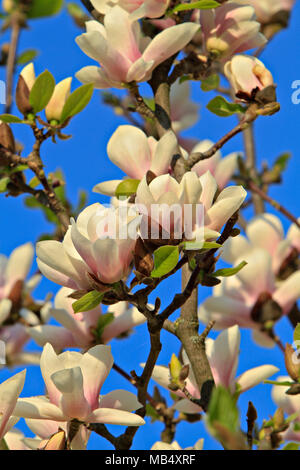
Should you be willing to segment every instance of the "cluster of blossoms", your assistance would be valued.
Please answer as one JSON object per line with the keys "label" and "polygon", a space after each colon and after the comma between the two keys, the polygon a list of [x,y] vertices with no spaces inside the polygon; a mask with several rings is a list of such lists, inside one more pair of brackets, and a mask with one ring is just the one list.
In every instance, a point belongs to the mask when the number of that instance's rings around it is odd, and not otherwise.
{"label": "cluster of blossoms", "polygon": [[[5,341],[7,365],[39,364],[46,388],[44,396],[20,397],[25,383],[26,369],[0,384],[0,444],[5,443],[11,449],[77,450],[86,448],[94,425],[111,424],[134,427],[144,425],[144,403],[140,403],[136,395],[125,390],[116,390],[101,396],[101,390],[114,364],[109,342],[116,338],[126,338],[134,328],[160,316],[160,300],[153,307],[145,301],[145,293],[154,291],[153,270],[158,247],[178,248],[175,271],[183,260],[198,277],[192,291],[200,284],[214,286],[213,293],[199,307],[198,318],[203,323],[223,330],[215,340],[205,338],[205,353],[215,386],[224,388],[235,404],[240,395],[277,373],[280,369],[270,364],[253,367],[236,378],[240,351],[240,327],[252,329],[254,340],[265,346],[274,345],[274,324],[295,307],[300,296],[300,228],[294,223],[285,236],[281,221],[272,214],[262,213],[247,224],[244,235],[239,235],[230,224],[224,241],[223,236],[229,221],[236,221],[248,193],[242,185],[228,185],[239,170],[239,153],[235,152],[223,158],[219,149],[224,145],[182,137],[179,133],[197,123],[199,107],[190,100],[189,81],[166,78],[170,101],[169,110],[163,110],[171,124],[163,131],[153,128],[160,110],[153,110],[139,94],[138,82],[148,82],[155,92],[152,80],[158,67],[181,52],[186,52],[185,60],[174,62],[175,67],[193,62],[204,73],[200,80],[210,78],[210,71],[227,78],[234,99],[246,107],[237,106],[238,112],[255,109],[255,118],[240,122],[247,125],[258,117],[260,107],[275,102],[275,87],[272,74],[259,59],[246,53],[266,46],[265,26],[279,22],[291,9],[295,0],[260,1],[240,0],[223,2],[217,7],[194,11],[187,22],[168,10],[175,6],[168,0],[91,0],[91,5],[100,15],[102,21],[86,21],[86,32],[76,38],[76,42],[84,53],[99,64],[82,68],[75,76],[84,84],[92,84],[99,89],[115,88],[129,91],[126,107],[135,100],[149,111],[143,126],[120,124],[107,143],[107,156],[122,172],[123,178],[97,183],[93,192],[111,197],[112,205],[92,204],[72,217],[64,232],[37,243],[36,250],[39,273],[26,282],[34,254],[33,246],[28,243],[15,250],[8,259],[0,255],[0,340]],[[149,376],[162,387],[173,392],[174,400],[170,413],[194,415],[208,410],[201,405],[202,393],[187,349],[182,343],[181,366],[187,372],[183,388],[172,389],[172,375],[167,367],[154,365]],[[46,121],[39,120],[55,139],[55,132],[61,137],[63,111],[70,96],[72,77],[57,83],[45,108]],[[300,404],[298,396],[287,396],[285,387],[275,386],[272,398],[288,415],[296,415],[282,435],[282,439],[300,441],[299,422]],[[31,94],[37,80],[32,62],[21,71],[17,88],[17,106],[26,119],[34,111]],[[33,301],[31,293],[42,276],[63,287],[56,294],[54,303]],[[222,260],[233,266],[247,264],[230,275],[213,272],[219,256],[215,254],[220,247]],[[151,450],[182,450],[176,440],[168,443],[157,441]],[[23,417],[35,437],[27,438],[13,426]],[[42,354],[24,352],[23,348],[30,338],[43,348]],[[95,293],[99,301],[77,308],[83,298]],[[147,286],[135,297],[134,287],[142,282]],[[185,171],[178,177],[175,170],[179,159]],[[201,450],[204,443],[202,439],[188,449]],[[148,259],[144,266],[139,266],[139,257]],[[138,389],[141,382],[129,379]],[[195,164],[191,156],[201,155]],[[41,136],[31,122],[35,135]],[[158,277],[160,281],[171,269]],[[150,29],[143,27],[145,18]],[[205,284],[205,275],[212,284]],[[108,305],[107,312],[100,304]],[[190,54],[191,44],[196,49]]]}

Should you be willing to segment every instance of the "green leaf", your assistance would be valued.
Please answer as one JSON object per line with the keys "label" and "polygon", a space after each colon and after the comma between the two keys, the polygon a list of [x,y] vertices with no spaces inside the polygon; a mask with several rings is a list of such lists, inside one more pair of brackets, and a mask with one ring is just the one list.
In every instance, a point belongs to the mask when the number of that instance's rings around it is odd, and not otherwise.
{"label": "green leaf", "polygon": [[275,385],[280,386],[290,386],[294,385],[294,382],[286,381],[281,382],[269,380],[265,380],[264,383],[267,384]]}
{"label": "green leaf", "polygon": [[154,251],[154,269],[151,273],[152,278],[158,278],[163,276],[168,273],[173,269],[174,269],[178,262],[179,258],[179,250],[177,246],[172,246],[166,245],[168,246],[163,246]]}
{"label": "green leaf", "polygon": [[37,113],[45,109],[51,98],[55,88],[55,80],[52,74],[47,70],[40,74],[37,78],[31,90],[29,98],[30,103],[35,113]]}
{"label": "green leaf", "polygon": [[220,79],[219,75],[215,74],[211,75],[202,81],[201,86],[202,91],[206,92],[211,91],[217,89],[220,83]]}
{"label": "green leaf", "polygon": [[225,388],[221,386],[217,386],[213,391],[209,404],[207,416],[208,423],[211,428],[214,428],[214,423],[219,423],[231,432],[233,433],[237,431],[239,423],[239,413],[234,399],[230,392]]}
{"label": "green leaf", "polygon": [[190,250],[194,251],[202,249],[206,250],[213,249],[217,249],[223,246],[215,242],[201,242],[193,241],[191,242],[184,242],[183,244],[184,250]]}
{"label": "green leaf", "polygon": [[291,442],[287,444],[281,449],[284,450],[289,450],[287,451],[294,450],[299,450],[299,448],[300,444],[295,443]]}
{"label": "green leaf", "polygon": [[240,105],[235,103],[231,103],[227,101],[224,97],[220,96],[216,96],[218,97],[213,98],[206,106],[208,110],[217,115],[221,117],[227,117],[237,113],[243,113],[245,112],[244,108]]}
{"label": "green leaf", "polygon": [[153,406],[148,403],[146,405],[146,415],[150,417],[151,419],[151,423],[156,422],[154,421],[160,420],[160,416]]}
{"label": "green leaf", "polygon": [[212,274],[215,277],[229,277],[234,275],[238,273],[241,269],[248,264],[246,261],[242,261],[239,265],[233,268],[226,268],[218,270]]}
{"label": "green leaf", "polygon": [[61,9],[63,5],[63,0],[33,0],[31,5],[29,9],[26,14],[28,18],[36,18],[48,16],[51,16],[58,13]]}
{"label": "green leaf", "polygon": [[73,303],[72,306],[75,314],[76,313],[83,312],[91,310],[95,308],[100,304],[104,294],[98,291],[94,290],[94,291],[89,292],[82,297],[78,300]]}
{"label": "green leaf", "polygon": [[0,193],[6,192],[8,183],[10,182],[10,178],[9,177],[5,177],[1,179],[0,180]]}
{"label": "green leaf", "polygon": [[281,172],[283,172],[287,167],[288,162],[291,157],[291,154],[289,153],[283,153],[277,158],[274,164],[274,167],[279,167]]}
{"label": "green leaf", "polygon": [[221,4],[214,0],[199,0],[199,1],[191,3],[177,5],[173,10],[173,12],[183,11],[195,9],[210,9],[215,8],[221,6],[219,5]]}
{"label": "green leaf", "polygon": [[36,57],[38,55],[38,51],[34,49],[29,49],[25,51],[18,56],[17,61],[18,64],[26,64],[33,61]]}
{"label": "green leaf", "polygon": [[300,323],[298,323],[294,331],[293,337],[295,344],[296,342],[297,349],[300,348]]}
{"label": "green leaf", "polygon": [[16,167],[10,168],[8,172],[10,175],[16,173],[24,171],[28,169],[28,166],[24,164],[25,165],[22,164],[18,165]]}
{"label": "green leaf", "polygon": [[3,114],[1,115],[0,116],[0,120],[6,123],[23,123],[25,122],[18,117],[10,114]]}
{"label": "green leaf", "polygon": [[93,330],[94,335],[99,339],[101,339],[103,332],[106,326],[113,322],[114,318],[114,314],[109,312],[105,313],[106,314],[101,315],[98,321],[96,329]]}
{"label": "green leaf", "polygon": [[4,438],[3,437],[0,441],[0,450],[9,450],[9,448]]}
{"label": "green leaf", "polygon": [[128,179],[123,180],[118,186],[116,190],[115,195],[117,198],[124,197],[128,197],[136,193],[138,187],[140,182],[140,180],[136,179],[132,179],[128,178]]}
{"label": "green leaf", "polygon": [[24,200],[25,206],[29,208],[35,209],[37,208],[42,210],[47,220],[48,221],[56,225],[60,222],[59,221],[57,217],[52,211],[52,210],[42,205],[35,197],[31,196],[29,196]]}
{"label": "green leaf", "polygon": [[92,84],[85,84],[76,89],[68,98],[64,106],[61,117],[61,122],[65,122],[69,118],[81,112],[87,105],[91,99],[93,93],[94,85]]}

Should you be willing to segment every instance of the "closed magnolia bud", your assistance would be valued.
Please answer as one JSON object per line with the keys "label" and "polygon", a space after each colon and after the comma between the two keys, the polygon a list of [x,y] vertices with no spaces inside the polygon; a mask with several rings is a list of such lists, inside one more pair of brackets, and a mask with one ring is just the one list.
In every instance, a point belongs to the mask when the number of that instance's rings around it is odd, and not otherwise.
{"label": "closed magnolia bud", "polygon": [[7,123],[0,121],[0,145],[1,145],[6,149],[12,152],[13,154],[15,151],[15,142],[14,137],[12,131],[10,127]]}
{"label": "closed magnolia bud", "polygon": [[72,78],[70,77],[65,79],[56,85],[55,89],[51,98],[45,110],[46,116],[48,121],[55,120],[60,121],[63,109],[66,101],[70,94]]}
{"label": "closed magnolia bud", "polygon": [[176,382],[179,378],[182,369],[182,365],[179,360],[175,354],[172,354],[171,360],[169,366],[169,368],[172,381],[173,380]]}
{"label": "closed magnolia bud", "polygon": [[16,102],[17,106],[21,113],[25,116],[31,112],[32,112],[32,108],[30,104],[29,99],[30,92],[35,82],[36,77],[35,76],[34,64],[31,63],[24,67],[20,74],[16,90]]}
{"label": "closed magnolia bud", "polygon": [[285,420],[284,417],[284,413],[282,409],[283,408],[278,408],[275,413],[273,419],[274,424],[274,428],[275,430],[279,430],[283,425]]}
{"label": "closed magnolia bud", "polygon": [[285,350],[285,363],[286,369],[290,377],[297,383],[300,376],[299,371],[300,373],[300,364],[296,354],[293,348],[290,344],[287,344]]}
{"label": "closed magnolia bud", "polygon": [[225,74],[235,92],[236,96],[240,97],[241,95],[245,95],[248,99],[252,99],[255,97],[255,93],[270,86],[274,86],[273,78],[271,73],[260,60],[255,57],[244,55],[237,55],[225,64],[224,69]]}
{"label": "closed magnolia bud", "polygon": [[6,13],[10,13],[12,10],[14,6],[14,1],[12,0],[2,0],[2,8]]}

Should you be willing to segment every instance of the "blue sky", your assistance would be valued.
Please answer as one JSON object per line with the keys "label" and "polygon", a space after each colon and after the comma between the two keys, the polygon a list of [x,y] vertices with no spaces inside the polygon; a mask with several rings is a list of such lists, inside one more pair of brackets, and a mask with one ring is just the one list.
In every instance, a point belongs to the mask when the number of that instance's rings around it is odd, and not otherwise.
{"label": "blue sky", "polygon": [[[299,152],[300,106],[292,103],[292,82],[300,79],[299,26],[300,6],[298,1],[292,16],[290,28],[277,36],[263,53],[262,59],[272,72],[277,85],[278,100],[281,104],[281,112],[271,117],[260,118],[256,123],[257,149],[259,162],[267,161],[271,165],[280,154],[287,151],[292,152],[292,158],[285,173],[283,186],[273,187],[270,194],[285,205],[294,214],[299,216]],[[88,108],[71,122],[67,130],[74,137],[67,141],[61,141],[56,145],[48,141],[41,152],[48,172],[53,171],[57,168],[62,168],[66,177],[68,195],[72,201],[76,202],[79,190],[84,189],[89,192],[89,203],[108,201],[91,192],[92,187],[98,182],[121,177],[121,171],[109,161],[106,152],[107,142],[117,126],[126,122],[101,102],[100,94],[96,91]],[[37,74],[48,68],[58,81],[74,74],[82,67],[93,63],[77,47],[74,40],[80,32],[64,10],[59,16],[47,19],[31,21],[29,30],[23,30],[19,52],[33,48],[39,49],[39,55],[35,62]],[[1,193],[0,198],[1,230],[0,253],[9,254],[15,247],[28,241],[34,241],[43,233],[52,230],[39,211],[24,209],[23,198],[5,198]],[[205,104],[213,97],[213,93],[203,93],[197,81],[192,87],[192,97],[200,104],[200,121],[183,135],[204,139],[216,140],[235,125],[235,118],[218,118],[205,109]],[[135,369],[139,372],[139,364],[145,361],[149,345],[146,327],[142,325],[130,339],[112,342],[112,349],[116,362],[128,371]],[[248,331],[243,331],[242,335],[240,360],[238,374],[252,367],[268,363],[280,368],[281,374],[285,372],[282,354],[278,349],[269,350],[260,348],[252,342]],[[261,385],[242,396],[239,402],[242,412],[242,423],[245,428],[248,401],[252,400],[257,408],[260,422],[274,411],[275,407],[270,397],[270,385]],[[179,424],[176,439],[182,447],[190,446],[201,437],[205,437],[204,449],[216,449],[220,446],[206,433],[204,424]],[[148,449],[159,438],[162,424],[156,423],[140,429],[136,436],[133,449]],[[43,394],[43,383],[38,367],[29,367],[23,396]],[[157,363],[167,364],[173,352],[179,352],[178,341],[164,331],[162,335],[163,348]],[[103,392],[119,388],[134,391],[130,385],[113,371],[105,384]],[[173,292],[179,288],[179,277],[172,277],[156,292],[167,303]],[[32,144],[31,131],[24,126],[14,126],[15,136],[25,145],[24,156]],[[284,342],[292,342],[292,330],[287,320],[283,319],[276,327]],[[236,137],[223,148],[223,155],[244,149],[241,137]],[[44,279],[37,291],[37,297],[42,298],[48,291],[55,293],[59,287]],[[89,443],[89,449],[108,449],[112,446],[99,436],[92,436]],[[0,381],[21,369],[0,371]],[[209,294],[209,289],[201,288],[199,294],[200,302]],[[111,426],[111,431],[117,434],[123,432],[121,427]],[[289,222],[281,217],[285,228],[289,228]],[[19,427],[30,434],[21,420]],[[0,68],[0,79],[4,79],[4,69]],[[73,89],[80,84],[74,78]],[[9,38],[4,34],[3,43]],[[267,211],[274,212],[269,206]]]}

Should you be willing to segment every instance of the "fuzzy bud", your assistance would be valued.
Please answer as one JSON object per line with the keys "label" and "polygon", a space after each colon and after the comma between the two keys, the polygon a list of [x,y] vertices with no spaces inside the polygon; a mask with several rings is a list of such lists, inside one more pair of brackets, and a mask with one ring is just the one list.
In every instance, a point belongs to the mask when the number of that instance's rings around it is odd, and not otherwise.
{"label": "fuzzy bud", "polygon": [[300,376],[300,366],[299,362],[295,356],[296,356],[295,352],[293,348],[290,344],[287,344],[285,350],[285,363],[286,369],[290,377],[297,383]]}
{"label": "fuzzy bud", "polygon": [[16,92],[16,102],[17,106],[21,113],[25,116],[32,112],[32,108],[30,104],[29,99],[30,92],[36,80],[34,67],[33,63],[30,63],[21,71],[17,85]]}
{"label": "fuzzy bud", "polygon": [[15,142],[14,137],[12,131],[10,127],[7,123],[0,121],[0,145],[1,145],[6,149],[12,152],[13,154],[15,151]]}

